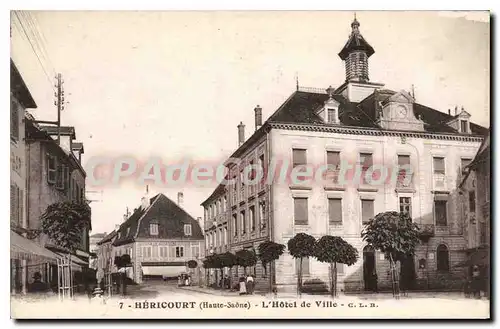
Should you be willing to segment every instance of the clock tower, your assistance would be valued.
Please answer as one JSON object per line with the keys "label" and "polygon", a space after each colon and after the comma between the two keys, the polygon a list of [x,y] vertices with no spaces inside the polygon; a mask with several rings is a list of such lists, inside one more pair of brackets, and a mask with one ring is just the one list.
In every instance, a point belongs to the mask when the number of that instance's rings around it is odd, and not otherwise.
{"label": "clock tower", "polygon": [[352,102],[359,102],[371,94],[377,89],[383,87],[383,84],[370,82],[368,60],[375,52],[372,46],[364,39],[359,30],[360,24],[355,16],[351,26],[351,32],[348,40],[338,55],[345,62],[345,82],[335,92],[342,95]]}

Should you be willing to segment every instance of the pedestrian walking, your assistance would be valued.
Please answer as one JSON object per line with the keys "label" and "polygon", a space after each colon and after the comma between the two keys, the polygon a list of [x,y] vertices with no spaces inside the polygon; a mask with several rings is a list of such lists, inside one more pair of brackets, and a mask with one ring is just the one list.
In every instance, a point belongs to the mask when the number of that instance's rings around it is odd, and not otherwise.
{"label": "pedestrian walking", "polygon": [[473,266],[472,275],[472,288],[473,294],[475,298],[481,298],[481,286],[480,271],[478,266],[476,265]]}
{"label": "pedestrian walking", "polygon": [[253,294],[254,288],[254,279],[252,275],[249,275],[247,278],[246,284],[247,286],[248,294]]}
{"label": "pedestrian walking", "polygon": [[246,283],[245,277],[241,276],[239,280],[239,295],[243,295],[247,294]]}

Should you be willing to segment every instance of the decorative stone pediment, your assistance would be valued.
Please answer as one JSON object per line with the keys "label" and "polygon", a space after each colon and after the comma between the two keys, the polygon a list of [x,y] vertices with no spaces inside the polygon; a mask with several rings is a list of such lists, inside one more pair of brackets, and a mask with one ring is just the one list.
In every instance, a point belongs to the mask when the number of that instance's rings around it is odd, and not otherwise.
{"label": "decorative stone pediment", "polygon": [[418,131],[424,131],[424,123],[422,119],[415,116],[413,108],[414,100],[412,96],[407,91],[401,91],[385,99],[379,105],[380,116],[378,122],[382,128],[387,129],[395,130]]}

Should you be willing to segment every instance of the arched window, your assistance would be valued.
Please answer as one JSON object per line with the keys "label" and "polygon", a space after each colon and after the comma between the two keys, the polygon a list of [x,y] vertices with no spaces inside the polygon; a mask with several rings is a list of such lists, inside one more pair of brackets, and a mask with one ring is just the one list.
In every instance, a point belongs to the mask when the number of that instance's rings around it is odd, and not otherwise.
{"label": "arched window", "polygon": [[444,245],[442,244],[437,247],[437,257],[436,255],[437,261],[437,270],[440,271],[449,271],[449,253],[448,248]]}

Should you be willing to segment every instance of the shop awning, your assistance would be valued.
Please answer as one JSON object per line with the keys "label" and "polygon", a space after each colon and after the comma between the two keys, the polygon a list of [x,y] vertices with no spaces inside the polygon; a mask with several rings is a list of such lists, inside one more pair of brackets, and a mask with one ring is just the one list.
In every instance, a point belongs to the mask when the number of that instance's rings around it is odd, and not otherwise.
{"label": "shop awning", "polygon": [[185,266],[142,266],[143,275],[146,276],[146,275],[157,276],[171,277],[175,277],[185,272],[186,268]]}
{"label": "shop awning", "polygon": [[483,266],[489,266],[490,260],[489,253],[489,249],[485,248],[481,248],[474,251],[468,256],[466,260],[455,265],[454,267],[469,267],[474,265]]}
{"label": "shop awning", "polygon": [[30,260],[36,257],[42,257],[47,261],[55,264],[57,263],[58,255],[51,251],[22,236],[12,231],[10,231],[11,258],[19,259]]}

